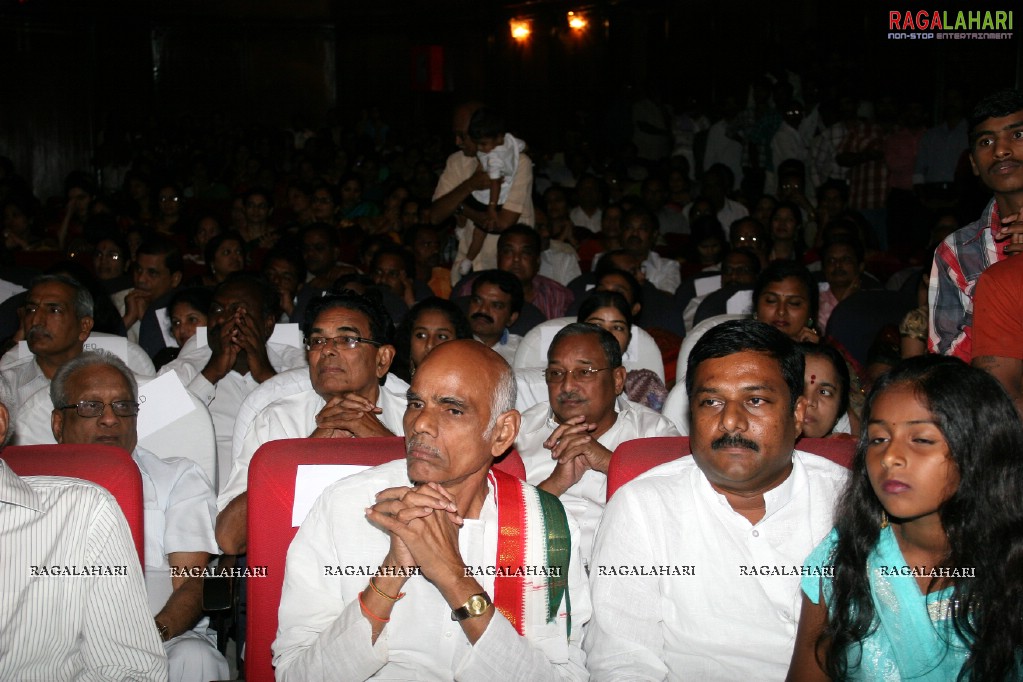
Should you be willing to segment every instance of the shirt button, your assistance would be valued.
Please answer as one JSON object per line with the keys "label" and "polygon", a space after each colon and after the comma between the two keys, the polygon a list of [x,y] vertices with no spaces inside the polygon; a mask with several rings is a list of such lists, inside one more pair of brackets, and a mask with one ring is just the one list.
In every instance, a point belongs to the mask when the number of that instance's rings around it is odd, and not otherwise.
{"label": "shirt button", "polygon": [[759,531],[754,529],[752,532],[753,537],[759,537]]}
{"label": "shirt button", "polygon": [[453,634],[449,631],[447,631],[443,634],[446,638],[450,638],[452,635]]}

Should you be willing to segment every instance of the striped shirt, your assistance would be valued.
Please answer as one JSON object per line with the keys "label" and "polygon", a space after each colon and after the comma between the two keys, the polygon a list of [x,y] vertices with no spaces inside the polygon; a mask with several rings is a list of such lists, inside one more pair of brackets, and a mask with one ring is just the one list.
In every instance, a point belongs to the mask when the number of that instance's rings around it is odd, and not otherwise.
{"label": "striped shirt", "polygon": [[0,680],[167,680],[167,658],[149,611],[140,563],[125,520],[112,496],[105,489],[80,480],[58,477],[19,477],[0,459],[0,661]]}
{"label": "striped shirt", "polygon": [[993,264],[1005,260],[1004,243],[1000,245],[994,241],[994,229],[1001,224],[997,204],[993,198],[982,213],[981,218],[949,235],[936,249],[929,284],[929,327],[928,348],[929,352],[955,356],[969,363],[972,357],[973,292],[981,273]]}

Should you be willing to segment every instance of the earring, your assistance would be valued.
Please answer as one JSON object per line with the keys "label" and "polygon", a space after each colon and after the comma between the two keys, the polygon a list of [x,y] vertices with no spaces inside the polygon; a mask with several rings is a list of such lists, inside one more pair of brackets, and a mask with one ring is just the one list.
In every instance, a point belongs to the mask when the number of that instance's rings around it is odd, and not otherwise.
{"label": "earring", "polygon": [[882,509],[881,516],[881,524],[879,528],[884,529],[889,527],[889,520],[885,511]]}

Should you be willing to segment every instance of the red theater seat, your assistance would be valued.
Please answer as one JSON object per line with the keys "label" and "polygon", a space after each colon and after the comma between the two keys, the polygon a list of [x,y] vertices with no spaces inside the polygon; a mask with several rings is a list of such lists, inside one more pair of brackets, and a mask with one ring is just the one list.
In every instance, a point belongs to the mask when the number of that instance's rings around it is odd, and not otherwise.
{"label": "red theater seat", "polygon": [[10,446],[3,449],[0,455],[15,473],[21,476],[62,476],[82,479],[98,484],[110,492],[118,503],[128,523],[141,564],[144,568],[144,511],[142,482],[140,470],[129,454],[121,448],[105,445],[68,445],[48,444],[44,445]]}
{"label": "red theater seat", "polygon": [[[404,439],[400,437],[353,439],[288,439],[269,442],[260,447],[254,455],[249,468],[248,491],[248,566],[253,567],[266,567],[266,577],[247,579],[248,609],[245,665],[246,679],[251,682],[274,682],[271,647],[278,627],[278,608],[282,591],[287,551],[297,531],[292,524],[297,469],[300,465],[341,464],[375,466],[404,457]],[[513,450],[495,466],[520,478],[525,478],[524,466],[517,452]]]}

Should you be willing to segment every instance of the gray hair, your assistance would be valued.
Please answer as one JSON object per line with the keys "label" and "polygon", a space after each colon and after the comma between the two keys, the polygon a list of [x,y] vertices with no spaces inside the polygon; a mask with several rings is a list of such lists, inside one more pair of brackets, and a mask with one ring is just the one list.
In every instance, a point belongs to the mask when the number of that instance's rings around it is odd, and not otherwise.
{"label": "gray hair", "polygon": [[71,276],[62,274],[49,274],[38,276],[32,280],[29,287],[30,290],[36,286],[50,282],[55,282],[60,283],[72,288],[75,292],[74,303],[74,311],[76,316],[80,319],[86,317],[93,317],[94,311],[94,300],[88,288]]}
{"label": "gray hair", "polygon": [[485,439],[490,437],[500,415],[514,409],[517,397],[517,388],[514,373],[508,362],[501,358],[502,362],[498,379],[491,402],[491,413],[489,422],[484,433]]}
{"label": "gray hair", "polygon": [[133,400],[138,402],[138,385],[133,373],[121,359],[115,355],[103,350],[84,352],[74,359],[64,364],[58,369],[51,382],[49,390],[51,400],[55,409],[61,406],[69,404],[70,399],[66,391],[66,385],[69,379],[78,371],[85,368],[95,366],[111,366],[123,375],[130,388]]}
{"label": "gray hair", "polygon": [[14,433],[14,425],[16,417],[17,403],[16,395],[10,383],[0,374],[0,404],[6,407],[8,414],[8,422],[6,434],[0,440],[0,448],[6,446],[12,438]]}

